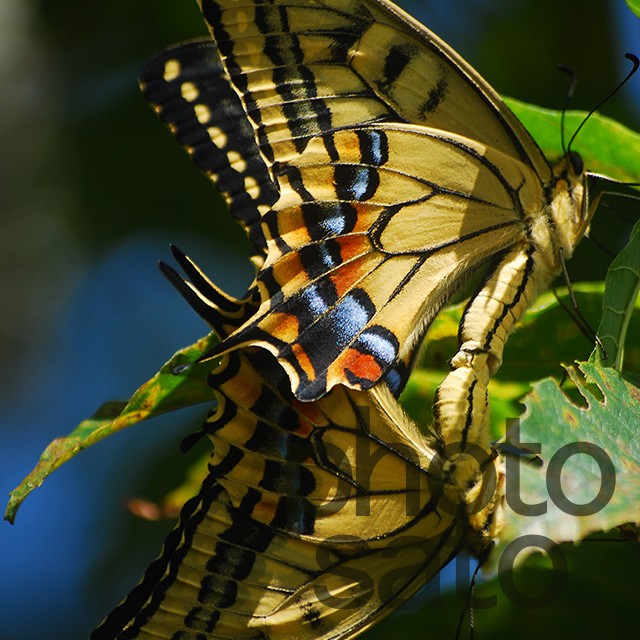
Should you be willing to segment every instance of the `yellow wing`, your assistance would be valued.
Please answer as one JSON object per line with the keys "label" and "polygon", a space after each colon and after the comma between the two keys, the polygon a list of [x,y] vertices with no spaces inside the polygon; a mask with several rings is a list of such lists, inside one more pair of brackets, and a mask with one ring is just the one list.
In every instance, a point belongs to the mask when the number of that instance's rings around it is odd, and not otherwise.
{"label": "yellow wing", "polygon": [[[257,277],[261,301],[259,311],[213,352],[217,354],[242,345],[258,345],[272,352],[286,369],[298,399],[315,400],[339,383],[358,390],[372,387],[413,350],[436,313],[467,278],[480,270],[491,280],[498,273],[503,284],[513,255],[528,256],[532,264],[518,298],[531,300],[557,270],[559,246],[568,256],[586,226],[582,204],[582,171],[569,157],[552,169],[532,139],[488,84],[446,44],[391,3],[375,0],[278,0],[268,3],[201,0],[202,10],[253,128],[259,149],[280,196],[262,220],[268,256]],[[502,301],[506,310],[523,305],[511,299],[509,280]],[[501,361],[502,338],[491,353],[496,364]],[[495,332],[501,333],[502,316],[497,315]],[[496,296],[490,291],[479,291],[480,298]]]}
{"label": "yellow wing", "polygon": [[[311,640],[352,637],[404,602],[460,550],[469,525],[463,508],[444,509],[438,439],[422,436],[383,387],[375,395],[339,387],[316,403],[303,403],[293,398],[287,376],[272,356],[263,350],[248,348],[228,354],[209,378],[219,404],[203,425],[214,446],[208,474],[199,494],[185,505],[178,527],[168,536],[162,554],[149,568],[141,582],[92,634],[92,640],[123,638],[207,639],[256,638]],[[244,315],[243,303],[212,289],[205,296],[200,282],[200,301],[207,300],[209,319],[225,336]]]}
{"label": "yellow wing", "polygon": [[[490,87],[445,44],[390,3],[371,0],[309,0],[235,3],[205,1],[201,4],[225,66],[223,95],[236,91],[255,134],[241,142],[278,196],[270,211],[254,200],[250,216],[236,215],[251,233],[258,215],[268,250],[256,284],[260,300],[237,301],[217,289],[185,257],[179,258],[194,284],[169,276],[225,340],[213,355],[233,349],[210,377],[219,405],[204,425],[215,446],[209,475],[199,495],[186,505],[179,525],[137,588],[111,613],[91,638],[348,638],[362,631],[414,593],[467,543],[482,550],[499,527],[501,478],[489,450],[487,383],[501,360],[505,338],[526,306],[557,270],[560,247],[568,256],[589,221],[582,203],[582,170],[574,155],[552,167]],[[466,309],[452,370],[438,390],[433,433],[425,438],[402,412],[389,391],[398,393],[387,377],[411,362],[411,354],[435,313],[466,277],[481,268],[488,274]],[[493,483],[478,482],[486,471],[494,472]]]}
{"label": "yellow wing", "polygon": [[277,0],[267,3],[253,1],[199,0],[205,19],[221,53],[232,83],[242,98],[249,118],[254,124],[259,147],[275,175],[278,167],[303,153],[310,137],[361,124],[386,121],[420,124],[457,134],[498,150],[529,165],[544,183],[551,177],[548,163],[526,131],[496,93],[470,65],[436,35],[392,3],[384,0]]}

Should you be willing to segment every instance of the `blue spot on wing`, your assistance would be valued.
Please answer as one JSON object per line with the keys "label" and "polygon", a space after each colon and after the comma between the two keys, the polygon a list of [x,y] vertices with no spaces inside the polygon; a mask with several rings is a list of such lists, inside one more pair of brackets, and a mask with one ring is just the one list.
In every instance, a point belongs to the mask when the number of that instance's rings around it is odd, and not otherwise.
{"label": "blue spot on wing", "polygon": [[404,375],[394,367],[395,368],[390,369],[386,376],[384,377],[384,381],[394,397],[398,397],[403,388],[406,381]]}
{"label": "blue spot on wing", "polygon": [[362,130],[357,132],[360,143],[362,163],[377,166],[381,166],[388,161],[388,141],[386,136],[383,132],[374,130]]}
{"label": "blue spot on wing", "polygon": [[327,322],[334,333],[337,345],[342,348],[350,343],[366,325],[373,315],[373,306],[368,296],[361,290],[356,289],[343,298],[327,316]]}
{"label": "blue spot on wing", "polygon": [[348,203],[344,202],[310,202],[302,204],[301,208],[304,222],[308,232],[312,240],[321,240],[329,237],[333,237],[348,233],[352,231],[357,221],[357,213],[354,207]]}
{"label": "blue spot on wing", "polygon": [[327,244],[324,244],[319,247],[318,252],[320,261],[325,269],[329,270],[337,266],[342,262],[339,253],[337,258],[332,252]]}
{"label": "blue spot on wing", "polygon": [[354,346],[358,350],[363,351],[372,355],[383,365],[390,365],[397,358],[399,346],[397,339],[394,334],[387,329],[378,325],[370,328],[362,332]]}
{"label": "blue spot on wing", "polygon": [[312,284],[301,292],[301,298],[303,303],[311,312],[312,317],[316,317],[322,315],[327,310],[328,306],[324,299],[322,294],[317,285]]}
{"label": "blue spot on wing", "polygon": [[302,248],[299,253],[300,260],[307,274],[311,280],[318,278],[341,264],[342,260],[339,243],[334,240],[327,240],[324,242],[313,245],[308,245]]}
{"label": "blue spot on wing", "polygon": [[364,198],[370,187],[370,172],[366,168],[358,167],[354,172],[354,178],[350,189],[353,194],[353,198],[357,200]]}
{"label": "blue spot on wing", "polygon": [[[304,317],[298,312],[298,318],[310,322],[301,322],[302,328],[298,341],[303,348],[315,374],[314,380],[310,381],[303,369],[298,369],[302,381],[295,395],[301,399],[308,400],[317,399],[324,391],[325,374],[329,367],[357,337],[374,315],[375,307],[364,290],[354,289],[327,310],[324,315],[317,317]],[[291,355],[290,345],[283,350],[282,355],[296,366],[297,360]]]}
{"label": "blue spot on wing", "polygon": [[379,185],[379,178],[377,170],[372,167],[357,165],[336,165],[334,172],[334,177],[336,188],[336,193],[341,200],[346,200],[365,201],[370,199],[375,193]]}
{"label": "blue spot on wing", "polygon": [[382,152],[380,144],[380,138],[378,133],[377,135],[374,131],[371,136],[371,155],[373,160],[375,164],[379,165],[382,161]]}
{"label": "blue spot on wing", "polygon": [[338,215],[334,215],[322,221],[321,226],[326,235],[339,235],[345,232],[346,228],[346,221],[343,215],[339,214]]}

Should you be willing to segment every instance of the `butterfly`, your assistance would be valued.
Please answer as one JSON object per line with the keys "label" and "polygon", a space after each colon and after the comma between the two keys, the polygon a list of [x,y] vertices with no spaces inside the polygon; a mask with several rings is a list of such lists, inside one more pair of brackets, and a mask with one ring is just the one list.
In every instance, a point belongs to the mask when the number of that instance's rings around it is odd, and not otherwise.
{"label": "butterfly", "polygon": [[[586,175],[581,157],[573,151],[551,165],[523,126],[484,79],[449,46],[388,0],[273,0],[266,2],[199,1],[232,86],[253,129],[257,148],[278,198],[260,218],[267,254],[256,278],[260,299],[258,311],[212,352],[212,356],[246,345],[262,347],[275,355],[289,376],[295,397],[313,402],[338,384],[361,390],[371,388],[400,362],[411,364],[416,347],[441,307],[473,278],[484,277],[470,299],[460,326],[460,347],[450,363],[465,386],[457,392],[455,378],[441,389],[435,409],[458,435],[467,420],[476,420],[472,430],[481,436],[486,426],[463,398],[476,390],[479,403],[487,380],[500,367],[506,338],[525,309],[556,275],[588,227],[593,210],[587,206]],[[451,407],[462,407],[463,419],[452,416]]]}
{"label": "butterfly", "polygon": [[[225,355],[210,379],[219,404],[204,428],[216,445],[209,475],[199,495],[185,507],[179,526],[141,583],[96,631],[93,637],[164,637],[352,637],[412,594],[466,544],[482,553],[499,528],[502,475],[490,455],[486,385],[501,362],[505,339],[528,304],[559,269],[559,254],[569,255],[589,224],[584,168],[578,155],[571,152],[553,167],[493,90],[454,51],[390,2],[369,0],[274,2],[201,2],[214,39],[170,51],[145,83],[145,92],[201,167],[218,185],[253,242],[257,281],[242,302],[224,295],[185,256],[175,253],[192,284],[164,270],[224,340],[209,356]],[[435,401],[433,431],[423,435],[395,403],[426,328],[444,303],[480,269],[486,275],[468,305],[460,329],[460,347]],[[360,442],[390,465],[377,475],[376,465],[359,466],[354,456]],[[356,505],[362,498],[379,506],[359,521]],[[401,572],[386,574],[396,551]],[[493,474],[494,483],[478,482],[478,472]],[[417,511],[400,508],[417,496]]]}
{"label": "butterfly", "polygon": [[[258,348],[242,348],[226,354],[207,378],[218,403],[202,427],[215,446],[200,493],[184,505],[178,526],[169,535],[160,556],[149,567],[140,583],[94,632],[90,639],[159,638],[175,640],[229,638],[288,638],[311,639],[353,637],[405,602],[467,544],[485,545],[474,519],[482,512],[491,520],[499,507],[492,492],[471,518],[464,505],[448,499],[442,477],[445,462],[443,443],[435,434],[423,434],[405,414],[385,384],[365,392],[338,386],[316,402],[302,402],[293,395],[287,375],[270,353]],[[173,251],[189,282],[166,265],[162,268],[222,339],[234,331],[256,308],[249,300],[238,300],[224,293],[206,278],[184,254]]]}

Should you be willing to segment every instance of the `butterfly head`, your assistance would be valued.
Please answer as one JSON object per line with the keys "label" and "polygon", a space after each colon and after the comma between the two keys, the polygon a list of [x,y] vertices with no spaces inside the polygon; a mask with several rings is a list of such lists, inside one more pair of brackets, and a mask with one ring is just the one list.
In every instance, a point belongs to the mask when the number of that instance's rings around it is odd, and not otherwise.
{"label": "butterfly head", "polygon": [[454,501],[469,504],[473,503],[477,498],[482,486],[482,470],[478,461],[474,456],[464,452],[454,454],[447,459],[443,466],[442,472],[443,484],[443,489],[448,498]]}
{"label": "butterfly head", "polygon": [[448,457],[442,468],[442,486],[445,497],[452,503],[461,505],[464,511],[468,529],[468,542],[474,553],[479,554],[499,535],[502,525],[502,505],[504,497],[504,471],[502,461],[493,453],[485,453],[480,461],[477,450],[473,456],[469,451],[462,451]]}
{"label": "butterfly head", "polygon": [[[547,199],[549,210],[549,216],[553,229],[553,244],[556,249],[562,249],[566,258],[571,256],[576,245],[587,232],[593,213],[593,208],[589,208],[586,184],[586,174],[582,158],[577,152],[569,151],[553,167],[553,178],[548,188]],[[541,217],[541,222],[546,217]]]}

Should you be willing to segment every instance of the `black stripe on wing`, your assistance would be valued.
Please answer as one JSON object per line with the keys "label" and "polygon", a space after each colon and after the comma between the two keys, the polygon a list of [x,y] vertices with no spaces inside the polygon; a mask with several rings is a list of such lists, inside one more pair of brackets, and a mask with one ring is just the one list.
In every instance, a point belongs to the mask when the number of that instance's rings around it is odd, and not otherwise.
{"label": "black stripe on wing", "polygon": [[237,94],[230,84],[215,43],[210,40],[197,40],[169,49],[158,56],[145,67],[140,77],[143,96],[173,133],[176,139],[190,154],[198,168],[214,181],[228,202],[232,215],[244,226],[257,254],[265,254],[266,242],[260,226],[260,217],[278,198],[278,188],[271,179],[257,146],[253,129]]}

